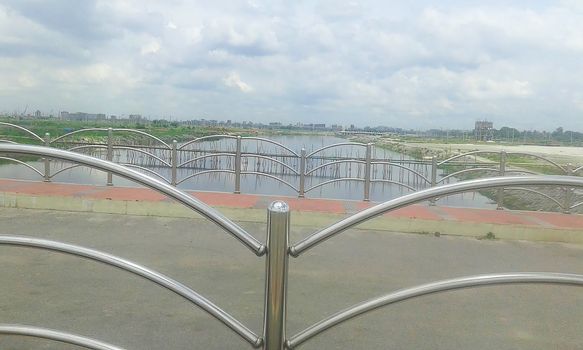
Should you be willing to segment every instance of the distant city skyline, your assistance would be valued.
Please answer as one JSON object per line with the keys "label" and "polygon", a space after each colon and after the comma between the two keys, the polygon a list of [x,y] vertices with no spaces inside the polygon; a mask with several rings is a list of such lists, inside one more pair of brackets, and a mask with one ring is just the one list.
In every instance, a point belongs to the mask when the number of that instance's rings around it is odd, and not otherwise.
{"label": "distant city skyline", "polygon": [[0,0],[0,113],[12,114],[41,112],[56,115],[62,110],[121,115],[139,114],[151,119],[171,117],[175,120],[201,118],[287,124],[300,122],[366,126],[384,125],[406,129],[471,129],[476,120],[488,119],[498,126],[508,125],[520,129],[552,130],[559,126],[569,130],[583,131],[583,72],[583,2],[572,0],[465,1],[461,0],[429,1],[322,1],[318,3],[250,0],[209,2],[177,0],[173,2],[93,0]]}

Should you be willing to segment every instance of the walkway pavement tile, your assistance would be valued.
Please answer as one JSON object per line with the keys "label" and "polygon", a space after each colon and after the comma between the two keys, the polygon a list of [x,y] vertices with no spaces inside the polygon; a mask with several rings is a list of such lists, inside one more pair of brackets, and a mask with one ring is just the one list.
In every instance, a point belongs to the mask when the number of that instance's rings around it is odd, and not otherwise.
{"label": "walkway pavement tile", "polygon": [[[445,220],[500,224],[514,224],[555,228],[583,229],[583,215],[542,212],[502,211],[489,209],[459,208],[438,206],[412,205],[385,214],[386,216],[430,220]],[[37,181],[27,181],[0,179],[0,192],[15,193],[34,195],[84,197],[88,198],[133,201],[162,201],[169,200],[166,196],[148,188],[130,187],[115,187],[41,182]],[[200,192],[188,191],[194,197],[211,206],[239,208],[258,208],[265,209],[268,203],[277,199],[282,199],[287,202],[293,211],[318,212],[340,214],[346,214],[367,209],[377,204],[372,202],[304,198],[211,192]]]}
{"label": "walkway pavement tile", "polygon": [[312,212],[321,212],[343,214],[347,212],[345,207],[342,201],[325,199],[311,199],[303,198],[305,199],[288,197],[284,200],[290,205],[291,210],[305,211]]}
{"label": "walkway pavement tile", "polygon": [[259,199],[258,196],[250,195],[228,193],[212,192],[198,192],[188,191],[192,196],[211,206],[217,206],[239,208],[254,208]]}
{"label": "walkway pavement tile", "polygon": [[[429,207],[422,205],[412,205],[389,212],[384,214],[386,216],[394,217],[415,218],[427,220],[442,220],[443,218],[438,214],[431,211]],[[368,202],[361,202],[357,205],[360,210],[364,210],[376,205],[380,203]]]}
{"label": "walkway pavement tile", "polygon": [[26,182],[14,181],[14,184],[4,183],[0,184],[2,190],[17,193],[23,193],[33,195],[63,196],[74,196],[76,193],[92,189],[95,186],[85,185],[80,185],[58,184],[42,182]]}
{"label": "walkway pavement tile", "polygon": [[531,221],[517,213],[499,210],[485,209],[462,208],[442,207],[439,209],[449,216],[460,221],[467,221],[479,223],[488,223],[509,224],[532,225],[532,221]]}
{"label": "walkway pavement tile", "polygon": [[140,188],[118,187],[110,186],[112,187],[101,187],[96,191],[87,193],[87,197],[98,199],[122,200],[131,201],[153,201],[153,202],[166,200],[168,197],[148,188]]}
{"label": "walkway pavement tile", "polygon": [[538,219],[549,223],[557,227],[566,228],[578,228],[583,231],[583,215],[564,214],[560,213],[536,212],[532,212],[527,214]]}

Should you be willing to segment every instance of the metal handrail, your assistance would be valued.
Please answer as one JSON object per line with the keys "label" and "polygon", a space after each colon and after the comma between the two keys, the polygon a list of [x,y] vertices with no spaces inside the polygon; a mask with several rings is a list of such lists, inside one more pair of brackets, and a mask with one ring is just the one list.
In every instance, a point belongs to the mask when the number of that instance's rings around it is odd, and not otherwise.
{"label": "metal handrail", "polygon": [[145,167],[144,167],[130,163],[119,163],[119,164],[124,166],[141,170],[147,172],[147,173],[155,176],[165,181],[165,182],[170,184],[172,182],[162,175],[152,170]]}
{"label": "metal handrail", "polygon": [[50,178],[52,178],[61,173],[68,170],[72,170],[71,169],[83,166],[84,165],[77,164],[73,164],[73,165],[65,167],[66,168],[59,169],[59,170],[55,172],[50,174],[49,177]]}
{"label": "metal handrail", "polygon": [[86,129],[81,129],[70,132],[62,135],[55,138],[50,141],[51,144],[56,142],[62,139],[72,135],[84,132],[91,131],[108,131],[108,128],[84,128]]}
{"label": "metal handrail", "polygon": [[136,133],[150,138],[153,139],[162,144],[168,149],[169,149],[170,151],[171,147],[170,145],[159,138],[155,136],[140,130],[123,128],[112,128],[113,133],[114,132],[120,132],[118,131],[125,132]]}
{"label": "metal handrail", "polygon": [[559,208],[564,209],[573,209],[571,208],[564,208],[564,205],[559,202],[559,201],[544,193],[533,189],[521,187],[506,187],[505,186],[504,191],[523,191],[536,194],[541,196],[555,203]]}
{"label": "metal handrail", "polygon": [[194,158],[187,160],[182,163],[177,165],[178,169],[179,168],[189,163],[197,161],[203,159],[213,157],[219,157],[223,156],[234,157],[235,155],[236,154],[228,153],[212,153],[214,154],[210,154],[204,155]]}
{"label": "metal handrail", "polygon": [[36,238],[16,236],[10,236],[0,235],[0,245],[6,245],[33,248],[72,255],[103,263],[120,269],[146,279],[160,286],[173,292],[194,304],[209,314],[214,317],[254,346],[259,346],[261,343],[261,338],[246,327],[232,316],[201,295],[190,288],[167,276],[131,261],[100,251],[66,243]]}
{"label": "metal handrail", "polygon": [[493,172],[498,173],[501,171],[498,169],[492,168],[488,168],[476,167],[478,168],[473,168],[465,169],[449,174],[440,179],[437,183],[443,182],[447,179],[464,173],[475,172],[483,171],[486,172]]}
{"label": "metal handrail", "polygon": [[207,139],[211,139],[215,138],[215,139],[219,138],[237,139],[237,136],[229,135],[221,134],[223,135],[212,135],[196,138],[183,144],[179,147],[178,146],[178,150],[182,150],[183,149],[187,146],[194,143],[207,140]]}
{"label": "metal handrail", "polygon": [[107,145],[95,144],[93,145],[83,145],[77,146],[67,149],[69,151],[75,151],[83,149],[106,149],[108,148]]}
{"label": "metal handrail", "polygon": [[28,337],[39,338],[56,341],[95,350],[124,350],[123,348],[108,344],[91,338],[80,336],[75,334],[58,331],[50,329],[28,326],[12,324],[0,324],[0,334],[5,335],[28,336]]}
{"label": "metal handrail", "polygon": [[1,161],[2,160],[5,160],[17,163],[26,167],[32,170],[41,176],[41,177],[45,175],[44,174],[34,167],[25,162],[13,158],[5,157],[0,156]]}
{"label": "metal handrail", "polygon": [[334,147],[347,146],[354,146],[367,147],[367,144],[354,142],[342,142],[344,143],[339,143],[326,146],[323,147],[312,152],[308,154],[307,154],[306,158],[308,158],[315,154],[316,154],[324,150],[329,149]]}
{"label": "metal handrail", "polygon": [[573,187],[583,187],[583,178],[570,176],[517,176],[515,177],[499,177],[478,179],[440,186],[426,189],[391,200],[382,203],[362,211],[329,226],[308,236],[290,247],[290,254],[295,257],[335,235],[372,218],[387,212],[401,208],[412,204],[439,197],[470,191],[508,186],[534,186],[555,185]]}
{"label": "metal handrail", "polygon": [[522,155],[532,157],[549,163],[560,169],[566,174],[568,173],[567,169],[555,162],[551,160],[533,153],[519,152],[506,152],[507,155]]}
{"label": "metal handrail", "polygon": [[488,151],[474,150],[476,151],[472,151],[465,153],[459,154],[446,159],[442,161],[437,163],[438,167],[452,160],[472,155],[481,154],[500,154],[500,151]]}
{"label": "metal handrail", "polygon": [[430,184],[431,182],[429,179],[419,172],[412,169],[408,167],[403,166],[403,165],[391,162],[379,161],[373,161],[372,160],[371,165],[383,165],[394,166],[402,169],[407,170],[422,178],[425,182]]}
{"label": "metal handrail", "polygon": [[361,178],[341,178],[337,179],[334,179],[323,182],[315,185],[305,190],[305,194],[306,193],[314,189],[331,183],[345,181],[350,181],[365,182],[365,180]]}
{"label": "metal handrail", "polygon": [[0,142],[4,143],[17,144],[19,143],[13,141],[4,139],[0,139]]}
{"label": "metal handrail", "polygon": [[299,172],[289,165],[281,161],[274,158],[257,154],[253,154],[245,153],[240,155],[243,158],[258,158],[263,159],[274,162],[289,170],[295,174],[299,176]]}
{"label": "metal handrail", "polygon": [[294,186],[290,183],[273,175],[270,174],[253,171],[241,171],[240,175],[252,175],[268,177],[288,186],[296,192],[299,192],[299,189]]}
{"label": "metal handrail", "polygon": [[[143,131],[133,129],[121,128],[111,128],[112,132],[125,132],[136,133],[150,138],[164,145],[167,149],[171,149],[171,146],[159,138]],[[80,133],[90,131],[108,131],[109,128],[86,128],[84,129],[76,130],[65,134],[58,137],[50,141],[51,144],[69,136]]]}
{"label": "metal handrail", "polygon": [[443,280],[439,281],[401,290],[368,300],[337,313],[307,328],[290,338],[286,343],[287,349],[293,349],[319,334],[335,326],[355,317],[385,306],[427,295],[460,289],[471,288],[495,285],[514,284],[547,284],[566,285],[583,287],[583,275],[541,272],[520,272],[516,273],[504,273],[484,275],[479,275]]}
{"label": "metal handrail", "polygon": [[339,160],[326,163],[320,165],[306,172],[305,175],[307,176],[316,171],[325,167],[326,167],[337,164],[346,163],[352,163],[365,164],[367,163],[363,160],[355,159],[349,159],[345,160]]}
{"label": "metal handrail", "polygon": [[392,180],[386,179],[371,179],[370,182],[373,183],[388,183],[398,185],[406,188],[410,190],[414,191],[417,189],[413,187],[404,183]]}
{"label": "metal handrail", "polygon": [[299,154],[288,147],[280,143],[266,138],[254,137],[243,137],[240,139],[245,140],[254,140],[273,144],[274,145],[278,146],[286,150],[293,155],[299,158]]}
{"label": "metal handrail", "polygon": [[236,173],[232,170],[220,169],[216,169],[218,170],[208,170],[197,172],[193,174],[191,174],[182,179],[177,181],[176,183],[177,185],[187,180],[201,175],[213,173],[225,173],[232,174]]}
{"label": "metal handrail", "polygon": [[40,136],[28,129],[18,125],[10,123],[2,122],[0,122],[0,125],[11,127],[18,129],[32,136],[41,142],[45,142],[45,140]]}
{"label": "metal handrail", "polygon": [[110,162],[82,154],[52,148],[27,145],[0,144],[0,153],[4,153],[30,155],[34,155],[42,157],[48,157],[77,163],[101,170],[106,171],[125,178],[131,180],[162,193],[174,199],[195,211],[216,224],[232,235],[251,250],[258,256],[265,254],[267,248],[262,243],[242,228],[211,207],[182,191],[168,184],[164,183],[149,176],[115,163]]}
{"label": "metal handrail", "polygon": [[173,166],[168,162],[157,156],[147,151],[142,150],[137,148],[125,146],[113,146],[112,148],[115,150],[120,150],[118,149],[124,150],[128,150],[137,152],[151,157],[157,160],[163,164],[169,167]]}

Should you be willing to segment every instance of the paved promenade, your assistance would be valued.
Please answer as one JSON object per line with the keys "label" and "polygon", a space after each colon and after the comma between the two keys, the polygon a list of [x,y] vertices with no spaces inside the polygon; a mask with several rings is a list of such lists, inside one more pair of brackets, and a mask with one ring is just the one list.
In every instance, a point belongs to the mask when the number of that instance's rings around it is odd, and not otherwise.
{"label": "paved promenade", "polygon": [[[419,204],[400,209],[386,214],[381,218],[362,224],[360,228],[403,232],[460,235],[477,237],[494,236],[498,238],[583,243],[583,215],[541,212],[459,208]],[[147,188],[83,185],[7,180],[0,180],[0,206],[35,209],[48,209],[97,212],[121,214],[181,217],[191,217],[194,213],[173,202],[163,195]],[[189,192],[195,197],[211,206],[220,208],[225,214],[235,220],[257,222],[265,222],[265,210],[269,202],[281,198],[290,204],[295,225],[323,226],[376,204],[362,201],[315,199],[300,199],[295,197],[267,196],[210,192]]]}
{"label": "paved promenade", "polygon": [[[147,281],[102,264],[66,255],[25,248],[0,246],[0,323],[15,323],[54,328],[100,339],[130,350],[251,349],[249,345],[208,315],[175,295]],[[353,229],[323,243],[298,258],[290,258],[289,271],[288,336],[293,335],[304,328],[348,306],[395,290],[442,279],[477,274],[518,271],[545,271],[583,274],[583,246],[576,244],[477,239],[464,237],[424,235]],[[402,349],[435,350],[469,349],[506,350],[581,350],[583,346],[583,287],[544,285],[515,285],[462,290],[424,297],[390,306],[346,323],[319,336],[302,346],[300,350],[343,349]],[[81,245],[120,256],[159,271],[187,285],[214,302],[256,332],[261,332],[265,259],[257,257],[235,239],[208,221],[189,218],[125,215],[85,212],[0,208],[0,234],[25,235]],[[0,337],[0,350],[79,350],[57,343],[13,337]],[[243,227],[261,241],[265,240],[265,223],[239,222]],[[321,227],[293,225],[290,240],[295,242]]]}

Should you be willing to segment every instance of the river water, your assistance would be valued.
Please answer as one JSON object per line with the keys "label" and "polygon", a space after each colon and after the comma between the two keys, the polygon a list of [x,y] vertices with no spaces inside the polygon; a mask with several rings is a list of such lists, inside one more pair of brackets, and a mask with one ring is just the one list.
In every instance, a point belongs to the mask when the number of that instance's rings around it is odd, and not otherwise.
{"label": "river water", "polygon": [[[306,193],[306,198],[324,198],[362,200],[364,195],[364,182],[340,181],[314,188]],[[268,177],[249,174],[241,176],[241,193],[272,195],[297,196],[297,192],[284,184]],[[191,178],[179,184],[179,188],[187,190],[229,192],[234,191],[234,175],[225,173],[212,173]],[[303,147],[309,153],[322,147],[347,141],[343,139],[331,136],[301,135],[302,136],[270,136],[269,139],[284,145],[299,154]],[[306,190],[336,177],[363,177],[365,167],[361,164],[342,164],[331,169],[314,172],[312,176],[306,176]],[[105,185],[106,181],[106,174],[100,171],[83,167],[79,167],[57,174],[51,181],[66,183]],[[426,187],[421,179],[410,172],[397,168],[378,165],[372,168],[373,178],[383,178],[398,182],[402,182],[418,189]],[[270,143],[254,140],[243,140],[242,145],[242,153],[272,153],[282,155],[278,159],[296,169],[300,166],[296,157],[285,158],[288,151]],[[496,207],[489,199],[477,193],[472,192],[441,198],[438,203],[449,206],[491,208]],[[372,201],[380,202],[395,198],[412,192],[405,187],[394,184],[377,182],[371,184],[370,196]],[[9,163],[0,166],[0,178],[6,178],[28,180],[42,180],[41,176],[21,165]],[[341,146],[320,152],[316,156],[333,157],[353,157],[364,158],[366,150],[362,147]],[[223,139],[187,146],[185,150],[194,147],[198,150],[220,150],[232,152],[235,147],[235,140]],[[409,157],[388,150],[373,148],[372,159],[406,161]],[[243,171],[266,171],[267,162],[253,158],[244,158]],[[287,173],[274,175],[299,188],[299,176]],[[178,169],[177,179],[182,179],[205,168],[191,168]],[[171,170],[166,167],[148,167],[169,179]],[[114,185],[123,186],[137,186],[130,181],[114,176]],[[61,162],[51,162],[51,174],[69,165]],[[429,178],[430,168],[423,165],[415,165],[414,169]],[[330,160],[316,159],[307,164],[307,171]],[[44,163],[39,161],[26,162],[43,173]],[[117,161],[127,161],[129,156],[122,151],[117,154]],[[233,164],[225,162],[217,168],[232,169]],[[269,169],[277,173],[278,167]],[[104,157],[103,153],[94,155]],[[178,156],[185,156],[188,160],[188,154]]]}

